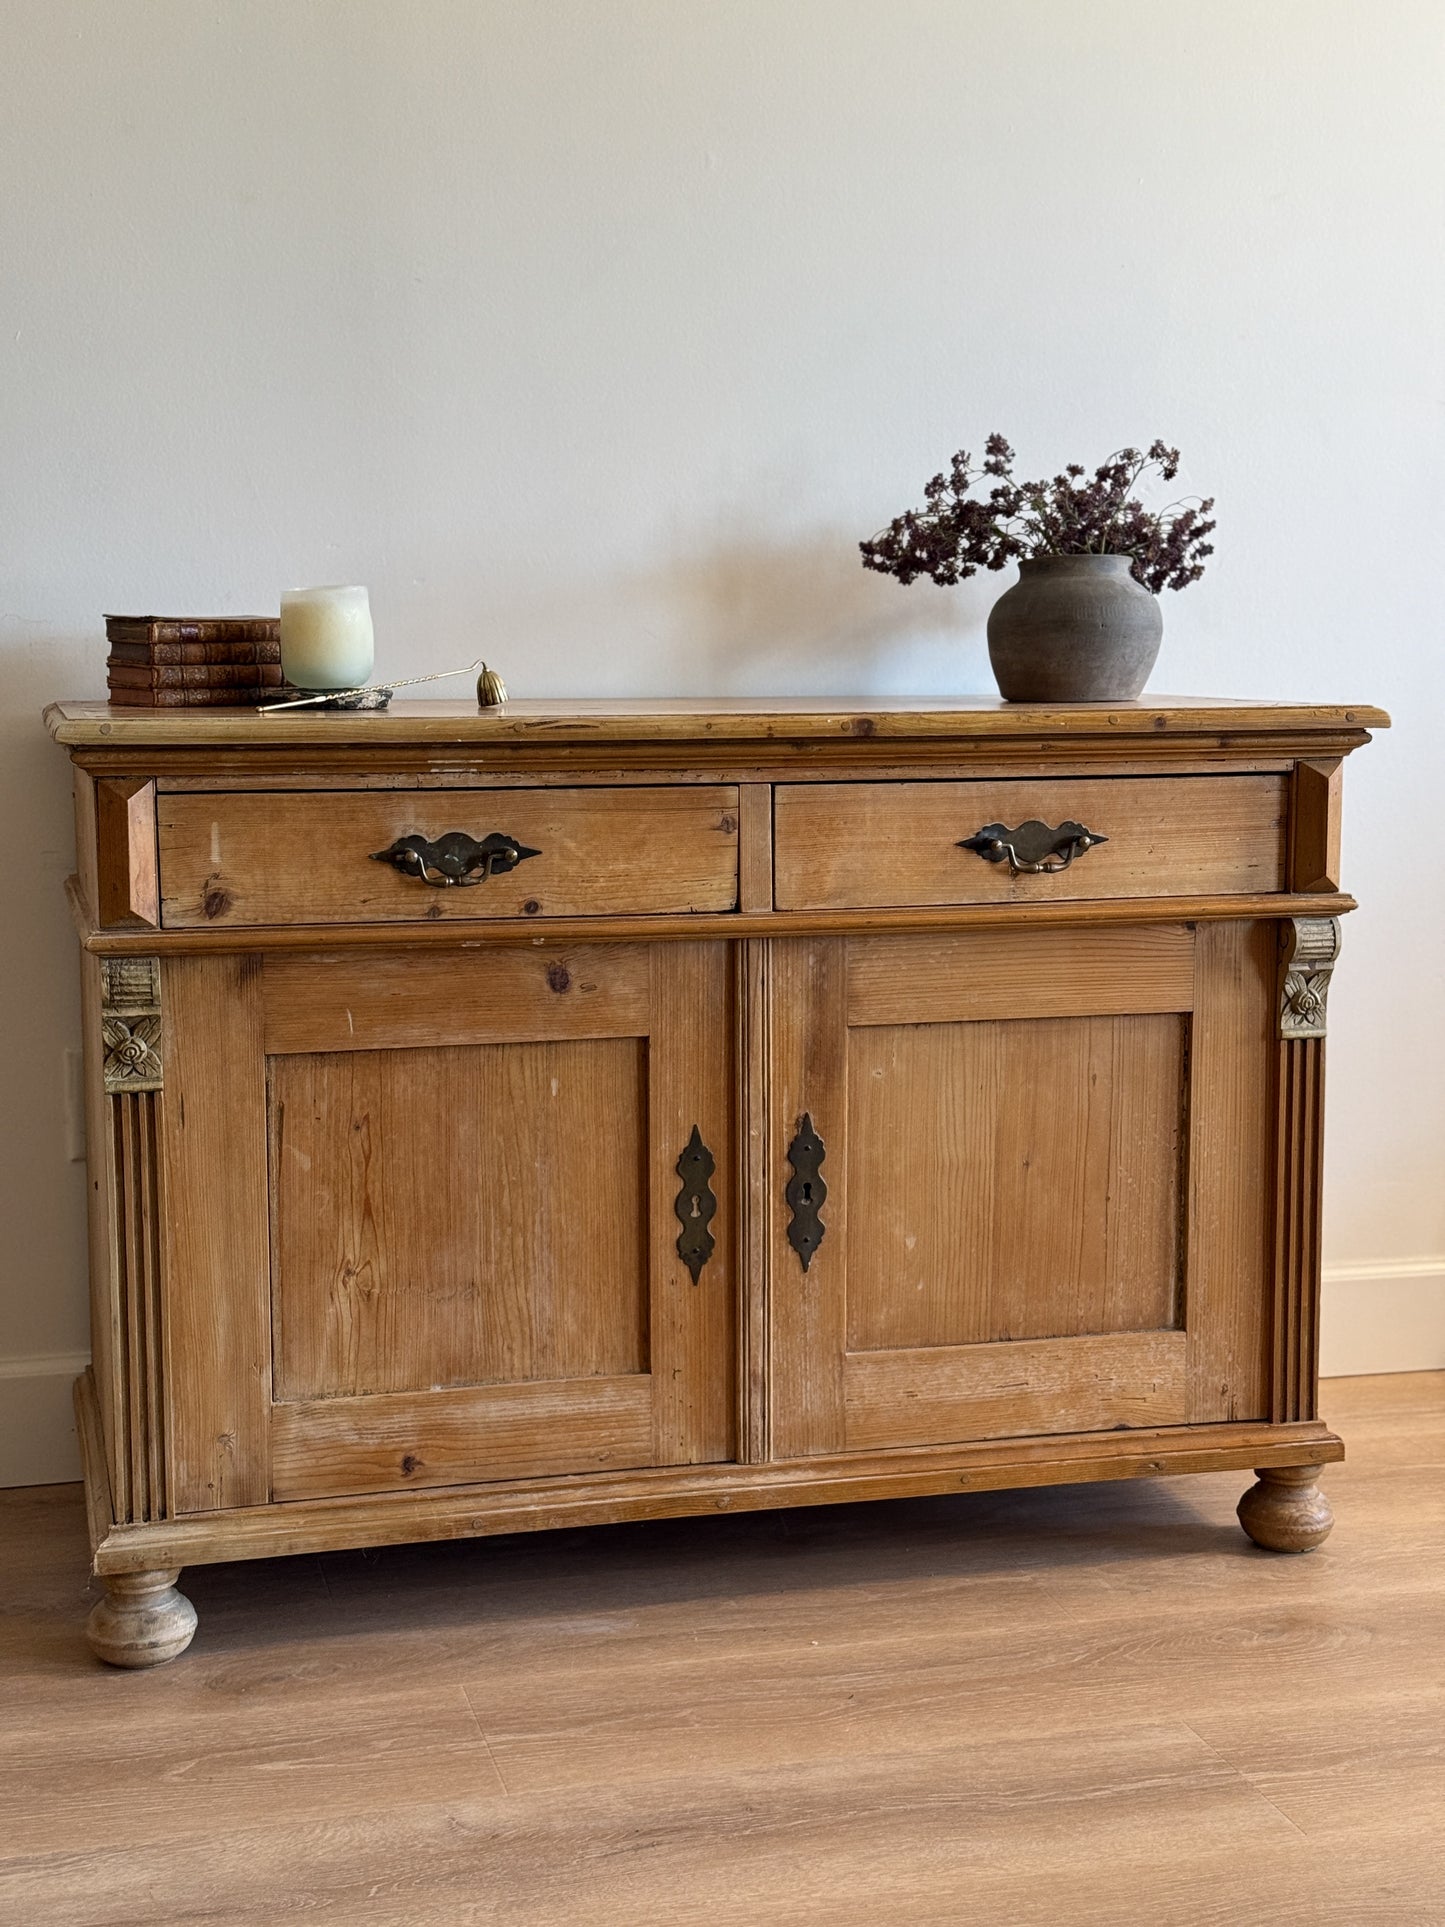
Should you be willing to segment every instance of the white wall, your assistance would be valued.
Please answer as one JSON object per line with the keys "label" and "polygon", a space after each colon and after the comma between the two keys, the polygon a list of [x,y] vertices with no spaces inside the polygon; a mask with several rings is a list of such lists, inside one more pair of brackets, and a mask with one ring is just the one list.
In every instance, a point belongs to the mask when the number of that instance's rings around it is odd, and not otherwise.
{"label": "white wall", "polygon": [[0,1109],[0,1480],[67,1475],[63,1383],[85,1343],[81,1167],[65,1160],[60,1056],[77,1034],[71,943],[59,887],[72,862],[65,761],[39,730],[45,699],[103,692],[102,610],[263,611],[292,582],[360,579],[372,584],[383,668],[405,674],[492,652],[518,694],[978,690],[988,687],[981,624],[1001,577],[949,592],[864,575],[852,544],[907,504],[953,449],[999,427],[1046,468],[1161,433],[1185,448],[1188,485],[1219,496],[1220,550],[1203,584],[1167,601],[1162,690],[1382,702],[1398,724],[1349,766],[1346,879],[1361,897],[1332,1002],[1328,1365],[1337,1370],[1445,1364],[1445,1123],[1438,752],[1445,689],[1438,610],[1445,245],[1439,106],[1445,87],[1445,11],[1433,0],[1199,0],[1010,0],[6,0],[0,11],[0,689],[5,1104]]}

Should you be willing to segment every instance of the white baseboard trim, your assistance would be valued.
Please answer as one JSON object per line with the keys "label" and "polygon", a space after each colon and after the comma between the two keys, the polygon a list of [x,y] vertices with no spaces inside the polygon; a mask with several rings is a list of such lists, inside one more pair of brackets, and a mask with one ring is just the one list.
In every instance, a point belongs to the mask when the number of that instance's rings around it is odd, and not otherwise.
{"label": "white baseboard trim", "polygon": [[89,1363],[89,1353],[45,1354],[0,1359],[0,1488],[66,1482],[80,1478],[80,1463],[72,1410],[72,1383]]}
{"label": "white baseboard trim", "polygon": [[[1445,1256],[1325,1267],[1323,1278],[1321,1373],[1327,1377],[1445,1369]],[[0,1488],[71,1481],[81,1476],[71,1403],[72,1381],[89,1363],[88,1353],[30,1355],[0,1360]]]}
{"label": "white baseboard trim", "polygon": [[1321,1375],[1331,1377],[1445,1369],[1445,1256],[1325,1266],[1322,1279]]}

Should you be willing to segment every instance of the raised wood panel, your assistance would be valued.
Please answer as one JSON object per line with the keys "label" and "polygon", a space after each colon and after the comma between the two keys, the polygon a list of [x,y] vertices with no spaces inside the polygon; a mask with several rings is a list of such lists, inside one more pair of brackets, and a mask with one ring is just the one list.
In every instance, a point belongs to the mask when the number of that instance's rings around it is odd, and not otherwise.
{"label": "raised wood panel", "polygon": [[302,1055],[277,1058],[269,1073],[275,1398],[291,1400],[642,1372],[647,1369],[646,1066],[643,1040],[631,1038]]}
{"label": "raised wood panel", "polygon": [[1200,926],[1196,942],[1196,1002],[1191,1041],[1191,1100],[1186,1314],[1189,1338],[1190,1420],[1201,1422],[1262,1419],[1270,1408],[1269,1311],[1272,1296],[1275,1097],[1270,1067],[1276,1053],[1277,944],[1274,925],[1266,921]]}
{"label": "raised wood panel", "polygon": [[464,954],[397,952],[362,956],[268,955],[264,963],[265,1047],[268,1053],[408,1049],[548,1039],[640,1036],[652,1027],[651,947],[635,944],[507,946]]}
{"label": "raised wood panel", "polygon": [[[1080,900],[1150,895],[1277,891],[1284,887],[1287,786],[1282,775],[1159,778],[1058,777],[1004,782],[779,785],[775,791],[775,898],[780,909],[803,909]],[[1010,876],[1008,864],[988,862],[958,844],[993,821],[1015,828],[1030,818],[1056,825],[1071,818],[1107,839],[1056,874]]]}
{"label": "raised wood panel", "polygon": [[[734,785],[568,790],[228,794],[166,793],[158,811],[163,920],[168,928],[222,928],[271,923],[396,922],[725,911],[736,908],[738,891],[738,792]],[[473,886],[432,887],[371,856],[413,832],[434,840],[455,830],[479,838],[498,831],[540,853]]]}
{"label": "raised wood panel", "polygon": [[1017,1437],[1055,1431],[1095,1431],[1182,1423],[1188,1403],[1184,1334],[1166,1331],[849,1355],[845,1368],[846,1440],[849,1451],[974,1439]]}
{"label": "raised wood panel", "polygon": [[288,1500],[646,1466],[653,1454],[652,1387],[647,1377],[595,1378],[581,1387],[574,1381],[320,1400],[276,1406],[271,1429],[274,1498]]}
{"label": "raised wood panel", "polygon": [[850,1351],[948,1346],[1170,1327],[1178,1320],[1184,1093],[1184,1019],[1167,1015],[949,1023],[917,1022],[930,1007],[923,1001],[912,1023],[850,1030],[848,1041],[848,1151],[847,1345]]}
{"label": "raised wood panel", "polygon": [[180,1513],[262,1503],[269,1493],[267,1425],[272,1391],[268,1295],[267,1140],[260,959],[246,955],[169,960],[162,969],[165,1028],[164,1233],[163,1252],[173,1449],[172,1502]]}
{"label": "raised wood panel", "polygon": [[1081,1017],[1098,1014],[1183,1011],[1191,1008],[1194,992],[1193,933],[1183,923],[1112,929],[1083,926],[1057,931],[1007,929],[937,935],[856,937],[849,940],[847,955],[847,1004],[849,1025],[951,1022],[1019,1017]]}

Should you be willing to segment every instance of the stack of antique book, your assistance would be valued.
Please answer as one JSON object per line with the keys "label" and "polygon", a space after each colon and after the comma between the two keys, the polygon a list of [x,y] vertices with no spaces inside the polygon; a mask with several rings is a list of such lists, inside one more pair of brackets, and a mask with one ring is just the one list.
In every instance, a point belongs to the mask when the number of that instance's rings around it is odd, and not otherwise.
{"label": "stack of antique book", "polygon": [[280,662],[279,621],[276,617],[221,617],[205,618],[108,615],[105,619],[109,652],[107,660],[109,702],[113,704],[144,707],[207,706],[252,707],[274,695],[284,682]]}

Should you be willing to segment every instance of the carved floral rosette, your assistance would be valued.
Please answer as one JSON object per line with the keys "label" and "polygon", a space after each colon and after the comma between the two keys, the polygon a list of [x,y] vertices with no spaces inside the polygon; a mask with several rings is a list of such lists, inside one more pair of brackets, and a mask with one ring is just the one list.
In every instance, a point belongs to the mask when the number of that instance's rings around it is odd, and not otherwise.
{"label": "carved floral rosette", "polygon": [[110,1096],[162,1088],[160,973],[159,959],[155,957],[103,958],[101,968],[103,1066],[104,1088]]}
{"label": "carved floral rosette", "polygon": [[1340,922],[1334,918],[1295,918],[1283,926],[1284,968],[1280,1016],[1280,1036],[1284,1040],[1318,1038],[1326,1036],[1326,1006],[1331,975],[1340,951]]}

